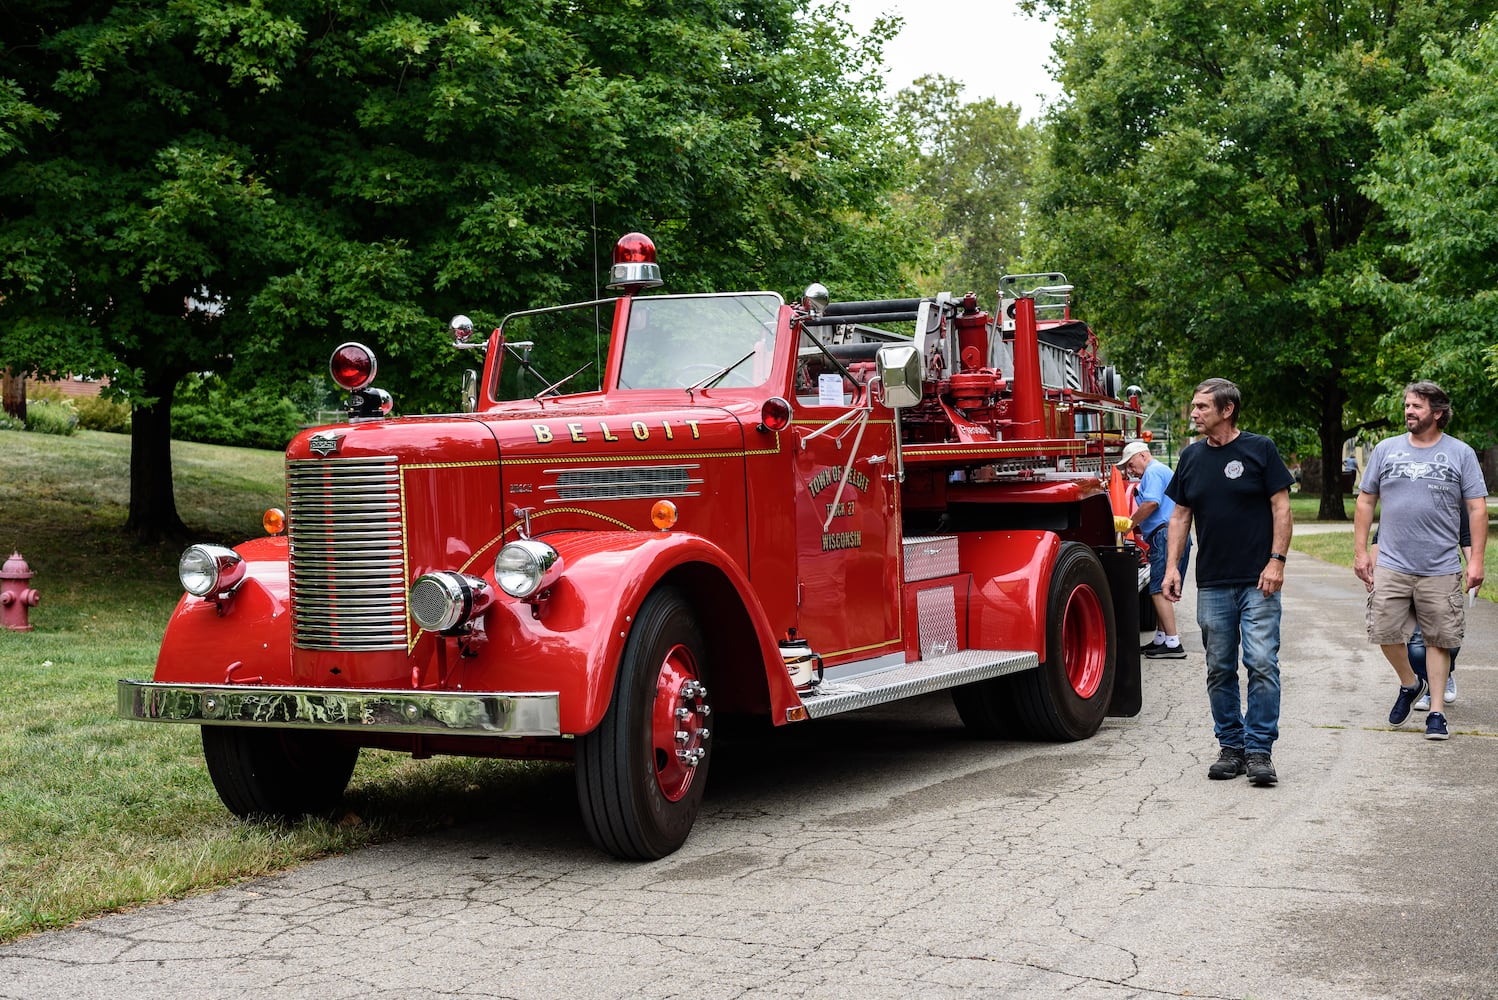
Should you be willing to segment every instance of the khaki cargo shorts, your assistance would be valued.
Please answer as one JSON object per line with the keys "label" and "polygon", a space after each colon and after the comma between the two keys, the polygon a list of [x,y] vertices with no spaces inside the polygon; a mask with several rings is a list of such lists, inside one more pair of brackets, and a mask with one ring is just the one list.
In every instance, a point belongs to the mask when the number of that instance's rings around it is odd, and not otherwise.
{"label": "khaki cargo shorts", "polygon": [[1406,644],[1418,622],[1428,646],[1450,649],[1462,646],[1464,636],[1465,614],[1462,573],[1431,577],[1414,576],[1375,565],[1373,590],[1367,596],[1366,624],[1369,641],[1382,645]]}

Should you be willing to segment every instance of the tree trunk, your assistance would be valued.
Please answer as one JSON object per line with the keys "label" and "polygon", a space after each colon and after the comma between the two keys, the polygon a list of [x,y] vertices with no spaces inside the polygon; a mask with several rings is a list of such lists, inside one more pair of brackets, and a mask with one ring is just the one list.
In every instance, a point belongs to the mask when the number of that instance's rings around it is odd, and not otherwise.
{"label": "tree trunk", "polygon": [[6,413],[19,420],[25,422],[27,413],[26,408],[25,373],[13,374],[11,368],[0,369],[0,407]]}
{"label": "tree trunk", "polygon": [[172,470],[171,445],[171,411],[178,374],[163,375],[163,385],[146,385],[147,392],[158,399],[153,406],[135,408],[132,415],[129,511],[125,527],[145,543],[184,539],[189,532],[176,511]]}
{"label": "tree trunk", "polygon": [[1324,521],[1348,521],[1344,503],[1345,495],[1342,484],[1342,451],[1346,433],[1343,422],[1343,412],[1346,396],[1340,385],[1340,372],[1331,372],[1322,378],[1319,393],[1318,436],[1322,454],[1322,488],[1317,519]]}

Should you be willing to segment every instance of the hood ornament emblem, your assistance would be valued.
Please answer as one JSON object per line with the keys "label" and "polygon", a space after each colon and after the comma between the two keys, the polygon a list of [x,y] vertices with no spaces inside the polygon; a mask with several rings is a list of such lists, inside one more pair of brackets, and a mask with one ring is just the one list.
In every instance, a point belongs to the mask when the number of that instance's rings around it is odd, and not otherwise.
{"label": "hood ornament emblem", "polygon": [[343,434],[328,432],[317,432],[309,440],[309,449],[320,456],[325,457],[338,451]]}

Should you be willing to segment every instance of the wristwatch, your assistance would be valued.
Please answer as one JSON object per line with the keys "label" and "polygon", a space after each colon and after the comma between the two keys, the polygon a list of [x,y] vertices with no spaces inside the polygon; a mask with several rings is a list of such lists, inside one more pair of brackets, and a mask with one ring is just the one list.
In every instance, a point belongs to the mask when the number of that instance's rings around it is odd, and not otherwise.
{"label": "wristwatch", "polygon": [[1286,557],[1284,554],[1276,552],[1272,552],[1268,558],[1282,562],[1286,562]]}

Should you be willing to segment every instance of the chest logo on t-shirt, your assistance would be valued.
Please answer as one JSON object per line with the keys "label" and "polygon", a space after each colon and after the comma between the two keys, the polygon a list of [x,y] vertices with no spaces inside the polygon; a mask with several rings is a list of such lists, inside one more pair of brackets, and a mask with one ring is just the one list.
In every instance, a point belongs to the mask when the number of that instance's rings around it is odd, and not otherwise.
{"label": "chest logo on t-shirt", "polygon": [[1416,459],[1410,451],[1396,450],[1390,453],[1386,470],[1382,479],[1406,478],[1412,480],[1432,480],[1449,483],[1461,483],[1461,472],[1445,453],[1437,453],[1427,459]]}
{"label": "chest logo on t-shirt", "polygon": [[1235,480],[1241,477],[1244,472],[1244,466],[1242,462],[1238,460],[1233,460],[1224,467],[1224,474],[1228,479]]}

